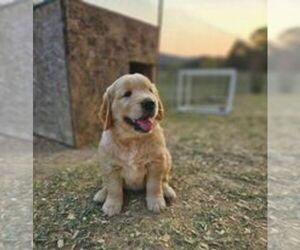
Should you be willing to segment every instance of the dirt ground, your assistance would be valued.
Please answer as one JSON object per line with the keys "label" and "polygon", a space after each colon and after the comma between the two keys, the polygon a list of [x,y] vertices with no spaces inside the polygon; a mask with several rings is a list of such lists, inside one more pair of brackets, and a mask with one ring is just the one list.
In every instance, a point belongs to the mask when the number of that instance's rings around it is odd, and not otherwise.
{"label": "dirt ground", "polygon": [[101,172],[97,162],[96,147],[92,147],[81,150],[72,150],[56,144],[36,140],[35,147],[34,216],[34,249],[154,249],[267,249],[267,131],[266,98],[262,96],[245,96],[237,99],[235,111],[228,116],[213,116],[178,114],[170,111],[163,123],[167,140],[173,159],[173,168],[171,184],[177,192],[178,199],[161,214],[154,214],[146,210],[145,193],[128,192],[125,196],[125,204],[120,215],[109,218],[102,214],[101,205],[95,204],[92,200],[94,194],[101,186]]}
{"label": "dirt ground", "polygon": [[25,140],[0,134],[0,168],[1,172],[0,177],[0,250],[12,249],[17,250],[21,250],[32,249],[32,142]]}

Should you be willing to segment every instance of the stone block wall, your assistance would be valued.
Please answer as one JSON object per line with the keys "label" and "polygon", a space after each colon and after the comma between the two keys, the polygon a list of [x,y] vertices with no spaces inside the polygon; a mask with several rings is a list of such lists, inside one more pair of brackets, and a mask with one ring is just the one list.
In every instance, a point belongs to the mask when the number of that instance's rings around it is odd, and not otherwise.
{"label": "stone block wall", "polygon": [[[75,147],[80,147],[87,144],[98,142],[101,131],[98,114],[102,100],[102,96],[107,86],[108,86],[120,76],[127,73],[132,73],[136,70],[141,71],[146,74],[153,80],[155,79],[156,66],[158,49],[158,27],[85,3],[79,0],[56,0],[55,2],[60,3],[62,26],[58,29],[63,30],[63,38],[59,35],[58,43],[63,44],[65,58],[58,56],[58,62],[66,61],[64,65],[60,65],[61,73],[66,66],[66,79],[69,92],[62,90],[64,94],[53,99],[65,99],[61,101],[66,111],[69,107],[70,122],[67,114],[63,111],[61,113],[65,118],[63,125],[69,131],[69,124],[71,124],[73,142],[64,142]],[[36,10],[45,8],[52,3],[48,3],[36,8]],[[40,108],[50,110],[45,102]],[[38,77],[38,86],[42,86],[41,79],[42,78]],[[52,55],[57,55],[57,52],[51,51]],[[47,92],[42,92],[38,98]],[[41,31],[35,30],[34,32],[42,33]],[[43,51],[39,51],[38,54],[43,54]],[[50,113],[56,113],[53,109]],[[66,85],[62,84],[59,89]],[[42,71],[50,69],[43,68]],[[56,48],[60,47],[57,43]],[[46,48],[48,51],[52,48]],[[54,37],[50,40],[54,41]]]}
{"label": "stone block wall", "polygon": [[60,0],[56,0],[47,3],[40,7],[35,8],[34,13],[34,20],[33,24],[34,34],[33,38],[34,44],[34,103],[34,133],[69,145],[74,145],[74,137],[70,109],[69,85],[67,77],[66,57],[65,52],[64,30],[65,24],[63,18],[63,12]]}
{"label": "stone block wall", "polygon": [[15,2],[4,4],[0,4],[0,134],[3,134],[19,138],[32,140],[32,17],[30,14],[32,9],[30,0],[23,1]]}

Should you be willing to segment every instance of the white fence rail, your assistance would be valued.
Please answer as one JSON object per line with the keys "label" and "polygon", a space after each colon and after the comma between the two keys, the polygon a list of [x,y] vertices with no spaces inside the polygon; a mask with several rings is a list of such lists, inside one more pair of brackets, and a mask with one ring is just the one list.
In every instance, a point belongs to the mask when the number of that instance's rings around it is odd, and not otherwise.
{"label": "white fence rail", "polygon": [[[232,111],[233,107],[233,103],[236,90],[237,72],[233,69],[185,69],[178,72],[177,93],[177,110],[181,112],[211,113],[216,114],[226,114]],[[195,95],[195,91],[197,92],[201,92],[201,87],[206,89],[210,89],[210,96],[205,97],[212,100],[213,98],[214,102],[200,103],[194,100],[192,96]],[[224,90],[222,94],[220,94],[220,91],[214,93],[214,89],[210,86],[208,82],[199,79],[203,78],[207,79],[209,77],[219,77],[226,78],[227,82],[225,83],[226,87],[224,89],[224,78],[222,81],[215,78],[214,84],[220,84],[219,90],[222,83]],[[199,97],[201,93],[199,93]]]}

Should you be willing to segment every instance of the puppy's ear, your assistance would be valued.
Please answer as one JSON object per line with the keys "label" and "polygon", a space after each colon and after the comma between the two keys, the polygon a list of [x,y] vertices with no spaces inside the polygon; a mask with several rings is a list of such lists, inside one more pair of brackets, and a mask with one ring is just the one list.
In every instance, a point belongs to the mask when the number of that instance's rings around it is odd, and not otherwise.
{"label": "puppy's ear", "polygon": [[165,114],[163,105],[161,100],[157,89],[155,85],[156,84],[153,84],[154,86],[155,91],[154,91],[158,101],[158,113],[156,117],[157,120],[159,121],[163,119]]}
{"label": "puppy's ear", "polygon": [[157,120],[161,120],[163,119],[165,114],[164,109],[162,102],[158,96],[158,113],[156,118]]}
{"label": "puppy's ear", "polygon": [[112,127],[112,122],[111,105],[109,96],[107,92],[105,92],[103,96],[103,99],[99,114],[100,122],[101,120],[102,128],[103,130],[107,130]]}

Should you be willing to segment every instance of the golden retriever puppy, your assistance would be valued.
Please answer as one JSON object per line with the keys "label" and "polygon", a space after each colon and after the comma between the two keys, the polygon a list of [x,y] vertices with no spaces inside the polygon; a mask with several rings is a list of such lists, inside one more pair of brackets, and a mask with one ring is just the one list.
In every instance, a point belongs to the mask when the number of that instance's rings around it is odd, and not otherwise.
{"label": "golden retriever puppy", "polygon": [[154,212],[159,212],[166,207],[165,198],[172,199],[177,198],[174,190],[170,187],[168,183],[171,166],[171,157],[166,145],[162,129],[158,122],[164,117],[164,110],[155,85],[147,78],[140,74],[134,74],[130,75],[125,75],[116,80],[112,85],[108,87],[103,97],[103,101],[100,112],[100,119],[104,129],[99,145],[99,154],[101,163],[103,178],[103,187],[94,197],[94,201],[99,202],[104,202],[102,209],[106,215],[111,216],[121,212],[123,201],[123,189],[139,190],[146,188],[146,199],[148,209]]}

